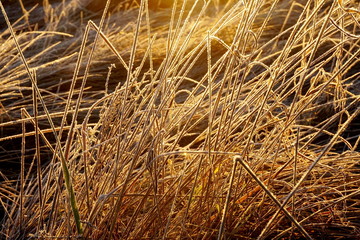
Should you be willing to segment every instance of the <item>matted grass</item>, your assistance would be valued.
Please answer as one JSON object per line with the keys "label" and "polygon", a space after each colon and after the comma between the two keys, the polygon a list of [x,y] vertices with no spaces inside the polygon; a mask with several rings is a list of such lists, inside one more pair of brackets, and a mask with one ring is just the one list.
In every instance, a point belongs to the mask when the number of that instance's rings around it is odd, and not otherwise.
{"label": "matted grass", "polygon": [[[163,5],[149,5],[147,1],[123,1],[123,5],[89,5],[73,0],[46,2],[31,8],[32,2],[23,1],[23,6],[2,2],[10,17],[11,27],[1,26],[0,55],[1,163],[0,201],[3,208],[2,237],[10,239],[33,238],[144,239],[360,239],[360,212],[359,95],[358,64],[359,14],[357,1],[259,1],[218,1],[176,1],[173,8]],[[93,12],[104,7],[105,11]]]}

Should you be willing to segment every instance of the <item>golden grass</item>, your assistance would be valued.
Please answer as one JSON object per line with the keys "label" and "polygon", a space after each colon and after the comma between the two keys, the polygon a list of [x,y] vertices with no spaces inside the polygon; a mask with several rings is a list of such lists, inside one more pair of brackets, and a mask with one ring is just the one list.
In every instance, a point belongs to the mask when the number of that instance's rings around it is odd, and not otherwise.
{"label": "golden grass", "polygon": [[[31,8],[32,4],[24,2],[24,6],[5,5],[5,11],[20,12],[18,21],[10,14],[11,27],[4,26],[0,34],[0,83],[2,162],[0,192],[0,202],[3,208],[2,238],[12,239],[31,238],[142,239],[339,239],[360,238],[359,107],[358,57],[359,53],[359,14],[357,1],[297,1],[177,0],[173,8],[150,1],[123,1],[124,6],[118,7],[108,1],[103,12],[97,13],[89,11],[101,9],[96,2],[86,6],[74,0],[56,1]],[[19,163],[19,170],[6,171],[6,166],[14,161]]]}

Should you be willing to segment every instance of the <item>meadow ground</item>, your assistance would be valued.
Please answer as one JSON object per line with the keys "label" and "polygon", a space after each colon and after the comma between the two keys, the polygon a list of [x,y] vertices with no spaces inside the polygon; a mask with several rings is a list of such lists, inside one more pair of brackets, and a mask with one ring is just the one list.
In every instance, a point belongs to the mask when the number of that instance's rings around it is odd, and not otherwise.
{"label": "meadow ground", "polygon": [[1,239],[60,239],[64,238],[107,239],[360,239],[360,129],[360,89],[359,72],[360,7],[358,1],[302,0],[252,0],[166,1],[114,0],[110,1],[48,0],[1,0],[0,41],[0,171]]}

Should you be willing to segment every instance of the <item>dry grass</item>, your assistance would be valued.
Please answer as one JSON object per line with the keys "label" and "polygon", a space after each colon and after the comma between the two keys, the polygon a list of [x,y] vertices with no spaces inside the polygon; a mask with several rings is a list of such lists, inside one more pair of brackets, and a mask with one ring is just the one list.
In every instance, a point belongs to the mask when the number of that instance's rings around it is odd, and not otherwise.
{"label": "dry grass", "polygon": [[32,9],[32,1],[24,2],[23,11],[19,14],[20,5],[4,3],[13,27],[1,26],[0,55],[1,165],[0,202],[3,208],[1,239],[41,238],[134,239],[355,239],[360,238],[359,91],[359,4],[355,1],[285,1],[235,1],[177,1],[177,8],[149,5],[144,1],[133,2],[117,8],[112,5],[102,13],[92,13],[74,0],[46,2]]}

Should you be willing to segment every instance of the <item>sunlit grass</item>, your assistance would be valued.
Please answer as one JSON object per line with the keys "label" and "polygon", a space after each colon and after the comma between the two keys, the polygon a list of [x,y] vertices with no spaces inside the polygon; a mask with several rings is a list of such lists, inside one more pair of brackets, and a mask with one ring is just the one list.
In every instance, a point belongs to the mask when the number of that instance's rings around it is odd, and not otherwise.
{"label": "sunlit grass", "polygon": [[[4,143],[1,162],[22,162],[20,170],[13,170],[19,177],[1,175],[4,179],[0,186],[0,198],[4,211],[1,235],[6,238],[55,238],[83,236],[87,239],[202,239],[350,238],[359,235],[359,121],[358,40],[359,31],[357,5],[354,1],[243,1],[231,0],[158,2],[154,1],[81,1],[47,1],[33,8],[31,3],[4,5],[13,27],[3,27],[0,40],[1,128],[0,141]],[[14,29],[20,50],[16,48],[10,29]],[[20,53],[24,55],[25,66],[18,57]],[[11,151],[6,148],[10,142],[13,147]]]}

